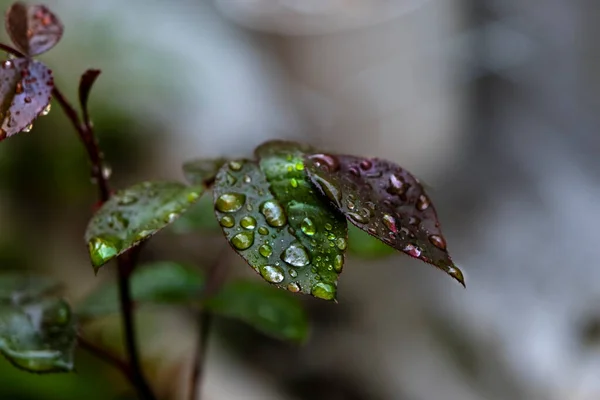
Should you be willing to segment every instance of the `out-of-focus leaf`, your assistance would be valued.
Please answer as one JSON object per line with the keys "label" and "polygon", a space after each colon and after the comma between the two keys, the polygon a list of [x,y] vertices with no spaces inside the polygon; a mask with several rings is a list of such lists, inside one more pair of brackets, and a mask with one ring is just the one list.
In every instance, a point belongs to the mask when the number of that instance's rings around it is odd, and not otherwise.
{"label": "out-of-focus leaf", "polygon": [[335,300],[338,275],[342,269],[347,237],[347,225],[344,219],[315,194],[303,170],[302,151],[295,143],[269,142],[256,150],[261,164],[246,160],[233,161],[221,168],[215,181],[214,192],[215,213],[226,237],[234,249],[268,282],[293,292],[302,292],[327,300]]}
{"label": "out-of-focus leaf", "polygon": [[221,291],[206,302],[206,308],[217,314],[240,320],[260,331],[276,338],[298,342],[302,342],[307,338],[309,330],[308,317],[299,299],[286,292],[260,282],[236,281],[225,285]]}
{"label": "out-of-focus leaf", "polygon": [[184,175],[189,182],[196,185],[206,185],[214,181],[216,175],[219,170],[228,160],[224,158],[218,158],[216,159],[198,159],[189,161],[183,164]]}
{"label": "out-of-focus leaf", "polygon": [[[132,297],[136,303],[153,304],[183,304],[197,298],[204,285],[204,278],[200,271],[174,262],[158,262],[137,267],[131,278],[131,285]],[[78,315],[86,319],[117,312],[119,308],[117,285],[109,284],[101,286],[83,301],[76,309]]]}
{"label": "out-of-focus leaf", "polygon": [[[131,275],[132,294],[135,304],[175,304],[191,306],[202,306],[218,315],[241,320],[266,334],[277,338],[296,341],[301,341],[306,337],[308,329],[307,316],[300,303],[293,295],[262,283],[240,281],[227,283],[217,294],[200,304],[205,283],[204,274],[199,270],[171,262],[158,262],[140,267]],[[117,287],[113,282],[101,287],[90,295],[76,310],[81,318],[88,319],[118,312],[119,308]]]}
{"label": "out-of-focus leaf", "polygon": [[195,232],[218,232],[220,235],[220,227],[214,216],[212,196],[204,196],[176,221],[171,226],[172,231],[178,234],[183,234]]}
{"label": "out-of-focus leaf", "polygon": [[381,241],[351,224],[348,231],[348,246],[349,252],[359,257],[367,259],[374,259],[386,257],[395,253],[395,249],[385,244]]}
{"label": "out-of-focus leaf", "polygon": [[69,305],[63,300],[46,296],[51,291],[57,287],[56,283],[48,278],[12,274],[0,275],[0,352],[14,365],[25,370],[33,372],[58,372],[71,371],[73,367],[73,352],[75,341],[75,329],[74,322]]}
{"label": "out-of-focus leaf", "polygon": [[8,10],[5,17],[6,30],[14,44],[23,52],[29,56],[35,56],[43,53],[54,47],[61,40],[64,30],[63,25],[56,15],[51,12],[45,5],[28,5],[22,2],[15,2]]}
{"label": "out-of-focus leaf", "polygon": [[0,69],[0,115],[2,119],[0,129],[0,141],[22,131],[31,131],[33,121],[40,115],[46,115],[50,110],[51,93],[54,87],[52,72],[41,62],[29,59],[20,58],[5,61]]}
{"label": "out-of-focus leaf", "polygon": [[85,239],[88,244],[91,261],[93,266],[96,270],[110,260],[143,241],[173,222],[193,204],[198,200],[204,189],[200,186],[189,186],[176,182],[144,182],[118,192],[98,210],[89,223],[85,235]]}
{"label": "out-of-focus leaf", "polygon": [[79,91],[79,99],[80,103],[84,116],[89,117],[87,105],[89,97],[90,92],[93,85],[101,73],[101,71],[97,69],[89,69],[80,77]]}
{"label": "out-of-focus leaf", "polygon": [[316,154],[305,157],[307,171],[312,181],[322,194],[356,226],[381,240],[385,243],[411,256],[433,265],[444,271],[464,285],[463,274],[451,259],[446,248],[446,240],[442,234],[436,212],[421,184],[409,172],[397,165],[388,161],[377,159],[369,159],[347,155]]}

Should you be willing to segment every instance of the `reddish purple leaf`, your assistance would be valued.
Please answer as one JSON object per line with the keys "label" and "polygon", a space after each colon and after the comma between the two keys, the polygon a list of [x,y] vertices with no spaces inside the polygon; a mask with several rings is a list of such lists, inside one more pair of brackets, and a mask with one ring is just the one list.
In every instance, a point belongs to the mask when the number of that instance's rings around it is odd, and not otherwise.
{"label": "reddish purple leaf", "polygon": [[56,15],[51,12],[45,5],[28,5],[22,2],[15,2],[8,10],[5,17],[6,30],[15,45],[23,52],[29,56],[35,56],[43,53],[54,47],[60,40],[63,34],[64,28],[61,22]]}
{"label": "reddish purple leaf", "polygon": [[397,165],[388,161],[377,159],[368,159],[346,155],[315,154],[306,157],[306,170],[312,181],[317,187],[353,224],[391,246],[405,253],[435,266],[444,271],[464,285],[463,273],[454,265],[446,249],[446,241],[442,234],[436,212],[421,184],[409,172]]}
{"label": "reddish purple leaf", "polygon": [[101,73],[101,71],[97,69],[89,69],[80,77],[79,92],[79,99],[82,110],[84,117],[84,119],[88,124],[89,120],[89,115],[87,105],[91,89],[96,80]]}
{"label": "reddish purple leaf", "polygon": [[52,71],[40,62],[30,59],[21,58],[5,61],[0,68],[0,140],[4,139],[22,131],[30,131],[32,123],[37,117],[48,113],[54,84]]}

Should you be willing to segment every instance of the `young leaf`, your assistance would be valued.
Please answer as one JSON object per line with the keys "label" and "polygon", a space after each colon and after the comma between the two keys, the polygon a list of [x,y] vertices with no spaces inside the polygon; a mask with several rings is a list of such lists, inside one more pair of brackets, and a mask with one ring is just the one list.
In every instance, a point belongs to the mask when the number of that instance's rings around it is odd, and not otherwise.
{"label": "young leaf", "polygon": [[302,342],[307,339],[309,328],[308,318],[299,300],[288,293],[271,286],[259,283],[247,281],[235,281],[227,284],[213,297],[207,300],[205,307],[216,314],[240,320],[260,331],[278,339]]}
{"label": "young leaf", "polygon": [[0,129],[0,140],[4,139],[22,131],[28,132],[32,128],[32,123],[39,115],[45,115],[49,112],[52,91],[54,87],[52,72],[43,64],[34,60],[21,58],[5,61],[0,69],[0,115],[2,119]]}
{"label": "young leaf", "polygon": [[101,71],[97,69],[88,69],[83,74],[80,79],[79,90],[79,100],[83,114],[85,119],[89,118],[87,103],[88,103],[89,95],[94,83],[101,73]]}
{"label": "young leaf", "polygon": [[183,164],[183,169],[186,180],[195,185],[208,185],[213,182],[218,171],[228,160],[224,158],[219,158],[215,159],[198,159],[189,161]]}
{"label": "young leaf", "polygon": [[[306,336],[308,331],[307,316],[299,301],[291,295],[267,285],[250,282],[233,282],[225,285],[220,292],[200,306],[216,314],[240,320],[273,337],[301,342]],[[131,276],[132,294],[135,303],[144,304],[175,304],[197,306],[200,301],[205,282],[204,276],[201,271],[172,262],[159,262],[138,267]],[[86,319],[119,312],[118,292],[115,283],[101,287],[90,295],[77,309],[78,316]]]}
{"label": "young leaf", "polygon": [[266,281],[289,291],[305,293],[328,300],[335,299],[338,275],[342,268],[347,235],[347,225],[339,215],[332,213],[329,207],[314,194],[303,172],[302,158],[297,149],[287,149],[282,153],[263,154],[260,167],[253,161],[233,161],[222,167],[217,175],[213,189],[214,193],[215,214],[230,244]]}
{"label": "young leaf", "polygon": [[22,2],[15,2],[8,10],[5,17],[5,21],[6,29],[10,37],[19,50],[31,57],[44,53],[54,47],[60,40],[63,34],[64,28],[58,17],[54,14],[44,5],[28,5]]}
{"label": "young leaf", "polygon": [[58,285],[51,279],[44,277],[11,274],[0,275],[0,351],[11,363],[20,368],[33,372],[53,372],[70,371],[73,367],[72,357],[75,340],[75,328],[69,305],[61,299],[46,297],[50,292],[56,289]]}
{"label": "young leaf", "polygon": [[200,186],[188,186],[175,182],[145,182],[133,186],[117,193],[98,210],[89,223],[85,235],[85,239],[88,244],[91,261],[93,266],[96,270],[110,260],[143,241],[173,222],[193,204],[198,200],[204,189]]}
{"label": "young leaf", "polygon": [[388,161],[377,159],[369,159],[346,155],[315,154],[305,157],[307,171],[312,181],[322,194],[356,226],[381,240],[385,243],[405,253],[435,266],[444,271],[464,285],[464,278],[459,268],[454,265],[447,251],[445,238],[442,234],[436,212],[421,184],[407,171],[395,164]]}

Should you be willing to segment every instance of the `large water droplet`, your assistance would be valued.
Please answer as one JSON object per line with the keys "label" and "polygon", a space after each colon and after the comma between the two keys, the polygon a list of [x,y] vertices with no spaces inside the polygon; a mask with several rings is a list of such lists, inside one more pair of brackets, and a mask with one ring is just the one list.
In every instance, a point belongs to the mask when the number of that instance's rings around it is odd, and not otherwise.
{"label": "large water droplet", "polygon": [[221,226],[228,228],[230,228],[234,226],[235,224],[235,220],[232,216],[228,215],[226,215],[222,217],[219,222]]}
{"label": "large water droplet", "polygon": [[328,181],[320,176],[314,175],[312,178],[314,182],[329,199],[339,208],[341,208],[341,204],[342,194],[338,187],[336,187],[333,183]]}
{"label": "large water droplet", "polygon": [[343,251],[344,250],[347,248],[347,242],[343,237],[339,237],[335,240],[335,244],[338,248],[339,249]]}
{"label": "large water droplet", "polygon": [[308,236],[313,236],[316,232],[316,227],[314,223],[311,219],[307,217],[303,220],[301,224],[301,228],[302,232]]}
{"label": "large water droplet", "polygon": [[310,261],[308,254],[304,246],[298,243],[292,243],[281,255],[281,259],[288,264],[297,267],[302,267],[308,265]]}
{"label": "large water droplet", "polygon": [[272,250],[271,246],[267,245],[268,244],[264,244],[259,247],[259,252],[263,257],[267,258],[272,254]]}
{"label": "large water droplet", "polygon": [[430,235],[429,237],[429,241],[435,246],[439,248],[439,249],[446,250],[446,242],[444,238],[442,236],[438,235]]}
{"label": "large water droplet", "polygon": [[287,290],[291,292],[296,293],[300,291],[300,287],[297,283],[293,282],[287,285]]}
{"label": "large water droplet", "polygon": [[240,221],[240,225],[244,228],[250,230],[254,230],[256,227],[257,222],[255,218],[251,216],[246,216]]}
{"label": "large water droplet", "polygon": [[343,256],[340,254],[339,254],[334,258],[333,265],[333,266],[335,270],[337,273],[341,273],[343,268]]}
{"label": "large water droplet", "polygon": [[260,273],[265,280],[271,283],[281,283],[284,279],[284,275],[282,269],[276,266],[269,265],[265,265],[260,267],[259,268]]}
{"label": "large water droplet", "polygon": [[333,172],[337,171],[340,167],[338,158],[332,155],[322,154],[317,154],[309,156],[309,158],[314,161],[317,167],[325,167],[328,171]]}
{"label": "large water droplet", "polygon": [[231,239],[231,243],[236,249],[241,250],[245,250],[252,246],[254,242],[254,233],[250,231],[246,232],[242,232],[237,234]]}
{"label": "large water droplet", "polygon": [[271,200],[264,202],[261,206],[260,212],[264,215],[266,220],[268,224],[274,227],[280,227],[285,225],[287,221],[286,216],[281,206],[275,201]]}
{"label": "large water droplet", "polygon": [[95,267],[99,267],[118,254],[120,241],[118,238],[106,237],[93,237],[88,243],[89,250],[92,263]]}
{"label": "large water droplet", "polygon": [[331,300],[335,298],[336,291],[334,286],[330,284],[322,282],[317,282],[311,289],[311,294],[315,297],[320,298],[326,300]]}
{"label": "large water droplet", "polygon": [[430,202],[427,196],[423,194],[419,196],[416,206],[418,210],[423,211],[427,209],[429,207],[430,203]]}
{"label": "large water droplet", "polygon": [[382,217],[383,224],[392,232],[397,234],[397,230],[396,219],[392,216],[388,214],[384,214],[383,219]]}
{"label": "large water droplet", "polygon": [[223,212],[235,212],[241,209],[244,204],[246,200],[246,196],[244,194],[232,193],[227,193],[218,197],[216,203],[216,207],[218,211]]}

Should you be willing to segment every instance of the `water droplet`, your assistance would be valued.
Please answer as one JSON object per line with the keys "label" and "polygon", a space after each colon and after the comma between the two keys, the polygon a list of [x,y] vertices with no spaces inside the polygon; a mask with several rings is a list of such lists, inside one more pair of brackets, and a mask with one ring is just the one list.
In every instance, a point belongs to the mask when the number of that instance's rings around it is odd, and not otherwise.
{"label": "water droplet", "polygon": [[355,205],[353,202],[349,201],[347,203],[347,208],[350,210],[354,210],[356,206]]}
{"label": "water droplet", "polygon": [[236,249],[241,250],[245,250],[252,246],[254,242],[254,233],[250,231],[246,232],[242,232],[237,234],[231,239],[231,243]]}
{"label": "water droplet", "polygon": [[99,267],[118,254],[118,249],[120,241],[118,238],[106,237],[95,237],[90,240],[88,244],[91,259],[92,263],[95,267]]}
{"label": "water droplet", "polygon": [[308,254],[304,246],[298,243],[292,243],[281,255],[281,259],[288,264],[297,267],[302,267],[308,265],[310,261]]}
{"label": "water droplet", "polygon": [[236,184],[237,182],[237,178],[236,178],[232,175],[229,173],[228,172],[226,178],[228,185],[230,185],[231,186]]}
{"label": "water droplet", "polygon": [[330,284],[322,282],[318,282],[311,289],[311,294],[315,297],[320,298],[326,300],[331,300],[335,298],[336,291],[334,286]]}
{"label": "water droplet", "polygon": [[238,161],[230,161],[229,164],[229,168],[233,171],[238,171],[242,169],[242,163]]}
{"label": "water droplet", "polygon": [[8,69],[12,67],[13,65],[12,61],[8,60],[6,60],[5,62],[4,60],[3,67],[4,69]]}
{"label": "water droplet", "polygon": [[259,252],[263,257],[267,258],[272,254],[272,250],[271,246],[267,245],[268,244],[264,244],[259,247]]}
{"label": "water droplet", "polygon": [[244,228],[249,230],[253,230],[256,228],[256,224],[257,222],[255,218],[251,216],[246,216],[240,221],[240,225]]}
{"label": "water droplet", "polygon": [[309,218],[305,218],[302,222],[301,224],[301,228],[302,232],[308,236],[313,236],[316,232],[316,227],[313,221]]}
{"label": "water droplet", "polygon": [[360,177],[361,174],[359,169],[355,166],[351,166],[348,171],[350,174],[356,177]]}
{"label": "water droplet", "polygon": [[28,96],[27,95],[24,99],[24,102],[28,104],[32,102],[32,99]]}
{"label": "water droplet", "polygon": [[332,226],[330,223],[326,223],[324,226],[325,230],[329,231],[332,230],[333,227]]}
{"label": "water droplet", "polygon": [[404,195],[408,189],[409,185],[404,182],[403,178],[398,176],[394,174],[392,174],[389,178],[389,183],[390,185],[387,190],[389,194],[400,195]]}
{"label": "water droplet", "polygon": [[417,247],[412,244],[407,244],[403,250],[405,253],[413,257],[417,257],[416,258],[420,257],[422,252],[420,248]]}
{"label": "water droplet", "polygon": [[371,169],[373,165],[371,160],[365,159],[360,162],[360,168],[364,170],[366,170]]}
{"label": "water droplet", "polygon": [[102,167],[102,175],[104,178],[105,179],[109,179],[112,173],[112,169],[108,164],[104,164]]}
{"label": "water droplet", "polygon": [[289,272],[289,274],[292,278],[296,278],[298,276],[298,272],[294,269],[289,269],[288,274]]}
{"label": "water droplet", "polygon": [[339,254],[334,258],[333,265],[333,266],[335,270],[337,273],[341,273],[343,268],[343,256],[340,254]]}
{"label": "water droplet", "polygon": [[243,180],[244,183],[251,183],[251,177],[248,175],[244,175]]}
{"label": "water droplet", "polygon": [[41,111],[41,115],[43,116],[47,116],[50,113],[51,109],[51,105],[50,103]]}
{"label": "water droplet", "polygon": [[31,131],[33,128],[33,124],[31,124],[27,125],[24,129],[23,127],[23,132],[27,133]]}
{"label": "water droplet", "polygon": [[327,197],[339,208],[341,208],[341,202],[342,194],[340,190],[332,183],[328,181],[322,177],[317,175],[313,175],[312,178],[314,182]]}
{"label": "water droplet", "polygon": [[452,266],[448,268],[447,273],[452,277],[455,279],[465,287],[466,287],[463,273],[462,272],[459,268]]}
{"label": "water droplet", "polygon": [[244,194],[232,193],[227,193],[218,197],[216,203],[216,207],[218,211],[223,212],[235,212],[241,209],[244,204],[246,200],[246,196]]}
{"label": "water droplet", "polygon": [[304,164],[301,162],[297,162],[299,163],[296,163],[295,167],[297,171],[301,171],[304,170]]}
{"label": "water droplet", "polygon": [[280,283],[284,280],[284,276],[283,272],[280,267],[270,265],[260,266],[259,269],[260,273],[265,280],[271,283]]}
{"label": "water droplet", "polygon": [[20,80],[19,82],[17,82],[15,89],[15,93],[18,94],[24,93],[23,92],[23,84]]}
{"label": "water droplet", "polygon": [[353,212],[346,214],[355,222],[361,224],[365,224],[369,222],[369,219],[360,214]]}
{"label": "water droplet", "polygon": [[410,217],[409,218],[409,225],[418,226],[420,224],[421,220],[417,217],[412,216]]}
{"label": "water droplet", "polygon": [[294,178],[293,177],[290,181],[290,185],[294,188],[297,188],[298,186],[298,181]]}
{"label": "water droplet", "polygon": [[403,226],[400,230],[401,234],[405,236],[409,236],[409,232],[410,233],[408,229],[404,227]]}
{"label": "water droplet", "polygon": [[264,216],[267,222],[271,226],[276,227],[280,227],[285,225],[287,221],[286,216],[281,206],[277,202],[270,200],[268,200],[261,205],[261,209],[260,211]]}
{"label": "water droplet", "polygon": [[180,214],[174,213],[169,213],[166,220],[167,220],[167,223],[172,223],[176,220],[179,215]]}
{"label": "water droplet", "polygon": [[416,206],[418,210],[423,211],[427,209],[429,207],[430,203],[430,202],[427,196],[423,194],[419,196]]}
{"label": "water droplet", "polygon": [[317,167],[325,167],[328,171],[333,172],[337,171],[339,168],[339,160],[335,156],[324,154],[316,154],[309,157],[314,162]]}
{"label": "water droplet", "polygon": [[344,238],[340,237],[335,240],[335,244],[338,248],[339,249],[343,251],[344,250],[347,248],[347,242]]}
{"label": "water droplet", "polygon": [[222,217],[219,222],[221,226],[228,228],[230,228],[234,226],[235,224],[235,220],[232,216],[226,215]]}
{"label": "water droplet", "polygon": [[287,285],[287,290],[291,292],[296,293],[300,291],[300,286],[296,283],[292,282]]}
{"label": "water droplet", "polygon": [[264,235],[268,235],[269,233],[268,229],[265,227],[259,227],[258,232],[259,234]]}
{"label": "water droplet", "polygon": [[118,205],[123,206],[125,206],[133,204],[137,202],[138,201],[137,197],[132,194],[128,193],[123,193],[118,199]]}
{"label": "water droplet", "polygon": [[388,214],[384,214],[384,215],[382,219],[383,223],[391,232],[396,233],[397,233],[396,219],[392,216]]}
{"label": "water droplet", "polygon": [[429,241],[435,246],[439,248],[439,249],[446,250],[446,242],[444,238],[442,236],[438,235],[430,235],[429,237]]}

